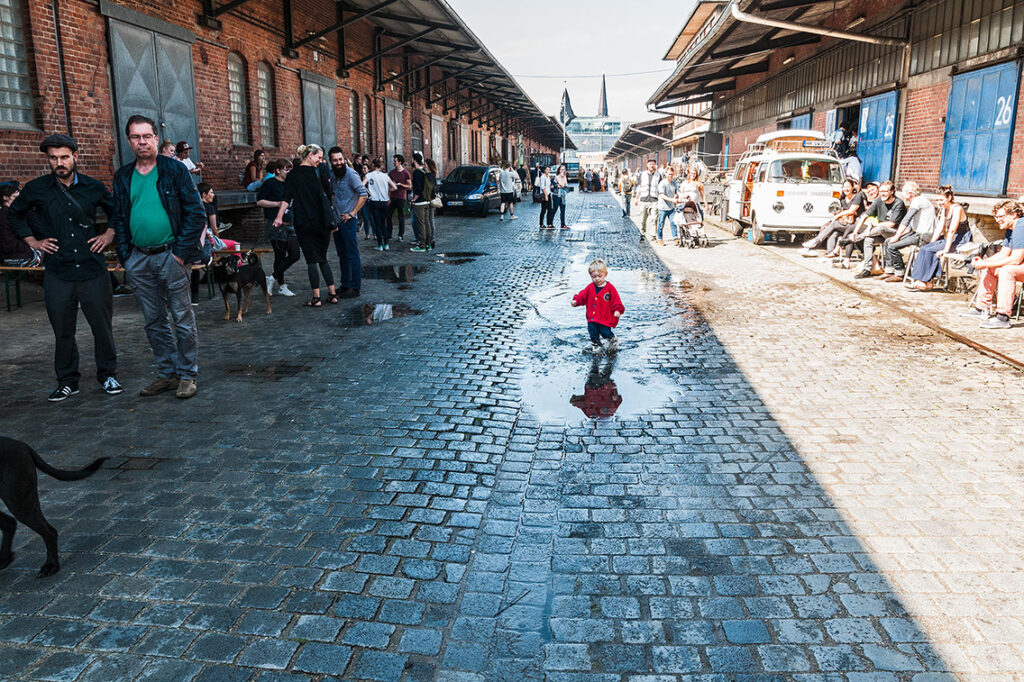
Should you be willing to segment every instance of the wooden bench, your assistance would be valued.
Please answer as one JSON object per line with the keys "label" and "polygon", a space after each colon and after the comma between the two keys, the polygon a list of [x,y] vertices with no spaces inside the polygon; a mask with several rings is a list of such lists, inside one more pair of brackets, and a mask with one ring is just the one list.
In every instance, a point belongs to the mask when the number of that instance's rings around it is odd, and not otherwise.
{"label": "wooden bench", "polygon": [[[44,269],[42,266],[16,266],[0,265],[0,272],[3,276],[4,283],[6,310],[11,313],[12,307],[20,309],[22,307],[21,282],[29,273],[43,273]],[[213,253],[214,258],[220,256],[252,252],[257,254],[272,253],[273,248],[256,248],[254,249],[234,251],[230,250],[217,251]],[[208,273],[207,280],[209,296],[212,300],[214,295],[213,280],[209,273],[209,266],[197,264],[191,266],[193,270],[202,270]],[[124,272],[124,268],[119,263],[113,262],[107,262],[107,272]],[[14,292],[14,305],[12,306],[11,288],[13,284]]]}

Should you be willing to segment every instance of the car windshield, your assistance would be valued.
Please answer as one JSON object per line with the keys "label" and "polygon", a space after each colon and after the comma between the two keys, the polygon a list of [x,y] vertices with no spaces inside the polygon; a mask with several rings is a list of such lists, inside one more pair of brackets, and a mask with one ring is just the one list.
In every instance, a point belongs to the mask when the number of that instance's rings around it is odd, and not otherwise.
{"label": "car windshield", "polygon": [[769,167],[768,182],[775,182],[840,184],[843,180],[843,175],[839,163],[831,161],[818,159],[791,159],[773,161]]}
{"label": "car windshield", "polygon": [[462,166],[453,170],[444,182],[454,184],[481,185],[485,169],[480,167]]}

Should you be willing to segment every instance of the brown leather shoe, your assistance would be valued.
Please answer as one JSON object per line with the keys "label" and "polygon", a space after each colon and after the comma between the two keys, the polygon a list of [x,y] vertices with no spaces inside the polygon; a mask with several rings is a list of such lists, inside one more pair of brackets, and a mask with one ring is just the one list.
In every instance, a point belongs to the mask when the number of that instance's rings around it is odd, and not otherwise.
{"label": "brown leather shoe", "polygon": [[157,395],[164,392],[177,389],[179,385],[179,379],[176,377],[159,377],[139,391],[141,396],[148,397]]}
{"label": "brown leather shoe", "polygon": [[176,393],[176,397],[180,399],[188,399],[194,396],[197,392],[197,384],[195,379],[181,379],[178,385]]}
{"label": "brown leather shoe", "polygon": [[882,281],[892,283],[899,282],[903,281],[903,276],[899,275],[891,274],[883,278]]}

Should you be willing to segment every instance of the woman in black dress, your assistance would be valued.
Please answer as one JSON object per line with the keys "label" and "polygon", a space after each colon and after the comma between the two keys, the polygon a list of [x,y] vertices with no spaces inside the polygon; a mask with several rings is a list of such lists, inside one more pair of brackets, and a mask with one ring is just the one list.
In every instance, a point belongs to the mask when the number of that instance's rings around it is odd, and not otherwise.
{"label": "woman in black dress", "polygon": [[324,151],[317,144],[300,146],[297,153],[301,163],[288,174],[285,181],[283,201],[273,225],[277,227],[282,224],[284,215],[288,208],[292,209],[296,237],[307,264],[308,274],[313,297],[305,303],[305,307],[321,307],[320,286],[320,273],[328,288],[327,301],[334,304],[338,303],[332,271],[327,260],[327,252],[332,234],[335,229],[329,196],[330,185],[317,169],[323,161]]}

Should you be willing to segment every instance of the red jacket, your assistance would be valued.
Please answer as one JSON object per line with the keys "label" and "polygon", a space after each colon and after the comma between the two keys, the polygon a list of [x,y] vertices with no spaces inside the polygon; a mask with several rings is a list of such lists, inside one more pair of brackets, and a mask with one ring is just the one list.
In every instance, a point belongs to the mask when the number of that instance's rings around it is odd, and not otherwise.
{"label": "red jacket", "polygon": [[573,297],[573,303],[577,305],[585,305],[587,321],[596,323],[611,327],[617,326],[619,319],[612,314],[617,311],[622,314],[625,310],[617,291],[611,283],[607,282],[598,294],[595,284],[591,283],[585,288]]}

